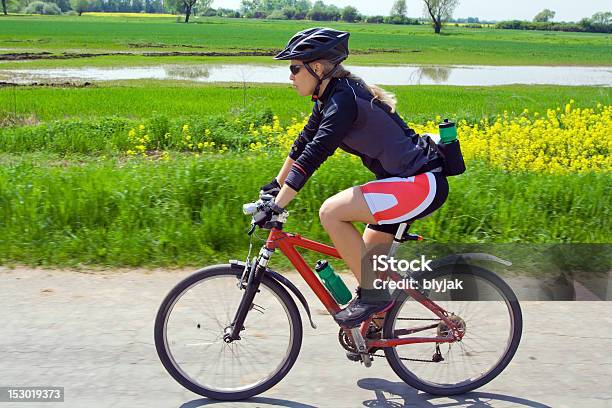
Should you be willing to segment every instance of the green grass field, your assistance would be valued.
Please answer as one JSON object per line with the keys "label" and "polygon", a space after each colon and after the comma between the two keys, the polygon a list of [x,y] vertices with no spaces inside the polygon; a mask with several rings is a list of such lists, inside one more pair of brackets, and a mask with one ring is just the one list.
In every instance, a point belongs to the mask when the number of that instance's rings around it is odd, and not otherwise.
{"label": "green grass field", "polygon": [[[231,116],[245,107],[257,111],[269,108],[286,123],[292,117],[310,113],[313,105],[308,98],[299,97],[291,87],[282,85],[262,85],[248,84],[246,89],[241,85],[222,85],[172,81],[126,81],[118,83],[101,83],[89,88],[11,87],[0,88],[0,112],[34,116],[37,120],[45,121],[69,118],[94,119],[105,116],[117,116],[134,119],[143,119],[159,114],[172,118],[215,115]],[[612,94],[608,88],[584,87],[538,86],[462,87],[449,86],[389,86],[384,88],[395,93],[399,102],[397,111],[409,121],[419,123],[434,119],[438,115],[476,121],[505,111],[519,113],[526,109],[542,112],[551,107],[562,106],[573,98],[579,105],[592,106],[598,103],[612,104]]]}
{"label": "green grass field", "polygon": [[[1,159],[0,178],[0,262],[51,265],[75,265],[80,264],[165,266],[200,265],[246,257],[248,217],[241,214],[241,204],[256,199],[258,187],[274,175],[283,158],[283,154],[230,154],[201,157],[176,155],[169,161],[112,158],[80,157],[56,157],[46,152]],[[450,178],[451,194],[446,204],[431,217],[415,223],[413,230],[436,242],[458,243],[483,242],[610,242],[609,175],[591,174],[560,176],[527,173],[513,174],[493,170],[473,162],[465,176]],[[342,157],[325,163],[291,205],[291,217],[285,228],[313,239],[330,242],[318,221],[318,208],[327,197],[345,188],[370,180],[372,175],[358,163]],[[589,196],[584,195],[584,186],[589,186]]]}
{"label": "green grass field", "polygon": [[[286,152],[253,153],[243,150],[252,137],[226,125],[238,117],[246,124],[265,114],[265,108],[273,108],[285,123],[291,114],[309,110],[307,100],[301,106],[291,90],[283,87],[255,87],[249,90],[249,109],[241,113],[240,90],[228,97],[233,88],[214,86],[185,87],[180,84],[139,83],[135,86],[68,89],[22,88],[1,90],[1,104],[9,106],[15,96],[22,114],[36,114],[42,125],[6,127],[0,130],[0,218],[0,262],[52,265],[75,265],[80,264],[148,266],[200,265],[243,257],[248,242],[244,232],[249,220],[240,214],[241,204],[256,198],[257,189],[276,173]],[[478,162],[470,162],[467,174],[451,179],[451,195],[447,204],[433,216],[417,223],[414,230],[437,242],[461,243],[478,242],[534,242],[543,243],[570,242],[592,243],[610,241],[610,217],[609,172],[564,175],[502,171]],[[562,105],[571,97],[579,107],[611,102],[609,94],[595,88],[555,87],[503,87],[481,88],[441,87],[396,87],[406,111],[414,109],[421,120],[431,119],[443,109],[460,112],[471,119],[505,111],[519,113],[526,107],[531,112]],[[372,175],[356,161],[342,157],[326,162],[290,206],[293,216],[286,228],[325,242],[329,241],[318,221],[318,209],[323,200],[344,188],[371,180]],[[142,123],[159,137],[169,129],[175,137],[186,122],[196,135],[216,121],[215,141],[229,143],[230,153],[195,156],[184,153],[169,140],[169,161],[126,157],[128,129]],[[161,111],[155,114],[154,95],[167,95],[167,99],[158,102]],[[213,110],[211,99],[226,102]],[[295,103],[295,111],[286,108]]]}
{"label": "green grass field", "polygon": [[[288,38],[298,30],[322,23],[306,21],[281,21],[211,18],[199,18],[191,24],[177,23],[175,18],[146,18],[92,17],[86,14],[81,17],[53,16],[12,16],[0,18],[0,48],[8,49],[4,53],[17,51],[90,52],[120,51],[125,52],[178,51],[186,52],[215,51],[230,53],[256,51],[272,53],[282,47]],[[501,65],[612,65],[612,55],[609,35],[599,34],[497,30],[490,28],[475,29],[447,26],[442,35],[435,35],[431,27],[336,23],[326,22],[330,27],[351,31],[352,64],[476,64]],[[95,60],[74,60],[72,64],[95,64]],[[270,58],[248,57],[241,60],[259,62]],[[132,56],[134,60],[146,62],[148,57]],[[62,60],[55,60],[55,66],[62,66]],[[200,57],[190,57],[190,61],[200,61]],[[29,63],[19,63],[23,67]]]}

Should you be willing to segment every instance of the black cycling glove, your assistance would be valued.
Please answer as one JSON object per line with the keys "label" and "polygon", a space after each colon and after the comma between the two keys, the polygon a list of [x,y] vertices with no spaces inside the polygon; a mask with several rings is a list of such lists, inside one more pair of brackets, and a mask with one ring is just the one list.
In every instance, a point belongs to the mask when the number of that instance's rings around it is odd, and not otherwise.
{"label": "black cycling glove", "polygon": [[273,215],[279,215],[283,213],[285,209],[275,204],[272,200],[263,204],[263,205],[259,210],[253,217],[253,223],[258,226],[264,228],[266,223],[270,221]]}
{"label": "black cycling glove", "polygon": [[260,192],[260,196],[264,194],[269,194],[275,197],[279,194],[281,187],[276,178],[274,178],[271,182],[261,187]]}

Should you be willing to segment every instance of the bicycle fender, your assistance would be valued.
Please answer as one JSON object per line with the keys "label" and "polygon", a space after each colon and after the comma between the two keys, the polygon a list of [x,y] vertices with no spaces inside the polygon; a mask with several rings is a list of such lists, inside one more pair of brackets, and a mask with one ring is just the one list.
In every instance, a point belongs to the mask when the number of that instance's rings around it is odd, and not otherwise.
{"label": "bicycle fender", "polygon": [[458,254],[447,256],[439,260],[433,261],[431,265],[432,268],[458,264],[465,264],[470,261],[474,260],[481,261],[485,261],[496,262],[502,264],[506,266],[511,266],[512,262],[500,258],[490,254],[484,253],[465,253],[463,254]]}
{"label": "bicycle fender", "polygon": [[[308,304],[304,296],[294,284],[289,280],[281,274],[270,269],[267,267],[265,273],[269,276],[285,286],[295,295],[303,306],[307,314],[312,328],[315,329],[317,328],[316,324],[313,322],[310,309]],[[234,260],[230,260],[231,267],[243,271],[246,265],[246,263],[242,261]]]}
{"label": "bicycle fender", "polygon": [[283,284],[299,299],[303,306],[307,314],[312,328],[315,329],[317,328],[316,324],[313,322],[310,310],[307,302],[304,296],[294,284],[289,280],[285,277],[279,273],[269,269],[266,269],[266,273],[273,278]]}

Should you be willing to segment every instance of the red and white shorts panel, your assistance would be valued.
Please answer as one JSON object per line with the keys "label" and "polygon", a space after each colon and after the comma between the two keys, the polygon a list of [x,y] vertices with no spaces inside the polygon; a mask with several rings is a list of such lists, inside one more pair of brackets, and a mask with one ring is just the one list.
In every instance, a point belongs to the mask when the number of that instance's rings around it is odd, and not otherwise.
{"label": "red and white shorts panel", "polygon": [[434,201],[437,187],[436,179],[432,172],[428,172],[411,177],[404,178],[396,177],[373,181],[360,186],[366,202],[371,212],[378,224],[395,224],[416,218],[427,210]]}

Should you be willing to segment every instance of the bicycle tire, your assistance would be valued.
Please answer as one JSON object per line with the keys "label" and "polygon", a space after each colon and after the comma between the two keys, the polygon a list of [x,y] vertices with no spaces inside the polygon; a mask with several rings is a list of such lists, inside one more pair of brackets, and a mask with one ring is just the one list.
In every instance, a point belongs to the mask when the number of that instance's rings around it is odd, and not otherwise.
{"label": "bicycle tire", "polygon": [[[289,341],[290,345],[284,359],[273,374],[263,382],[250,388],[237,391],[220,391],[198,383],[184,373],[180,366],[176,363],[168,346],[166,332],[168,319],[174,305],[181,296],[197,284],[211,278],[229,276],[236,278],[236,284],[242,272],[233,268],[226,264],[207,267],[195,272],[178,283],[167,295],[160,306],[155,320],[154,335],[157,353],[162,363],[171,376],[184,387],[193,392],[212,399],[228,401],[233,401],[246,399],[264,392],[274,386],[286,376],[297,359],[301,346],[303,333],[301,319],[297,306],[290,295],[276,280],[264,275],[259,287],[268,290],[275,294],[287,313],[292,335]],[[261,294],[257,293],[254,303]]]}
{"label": "bicycle tire", "polygon": [[[444,268],[423,274],[422,279],[435,279],[446,275],[469,274],[489,282],[502,296],[508,308],[511,321],[511,337],[503,354],[494,366],[484,375],[472,381],[464,382],[459,385],[445,384],[437,384],[423,380],[413,373],[403,362],[400,358],[395,347],[385,348],[384,351],[386,359],[393,370],[404,382],[417,389],[433,395],[447,396],[466,393],[487,384],[501,373],[511,361],[519,345],[522,333],[522,315],[519,303],[512,289],[499,277],[493,273],[483,268],[475,266],[456,265],[451,267]],[[384,339],[394,338],[393,330],[397,316],[403,306],[410,297],[403,291],[401,296],[397,299],[395,304],[385,317],[383,328]],[[409,344],[396,347],[412,347]],[[466,336],[470,333],[467,327]]]}

